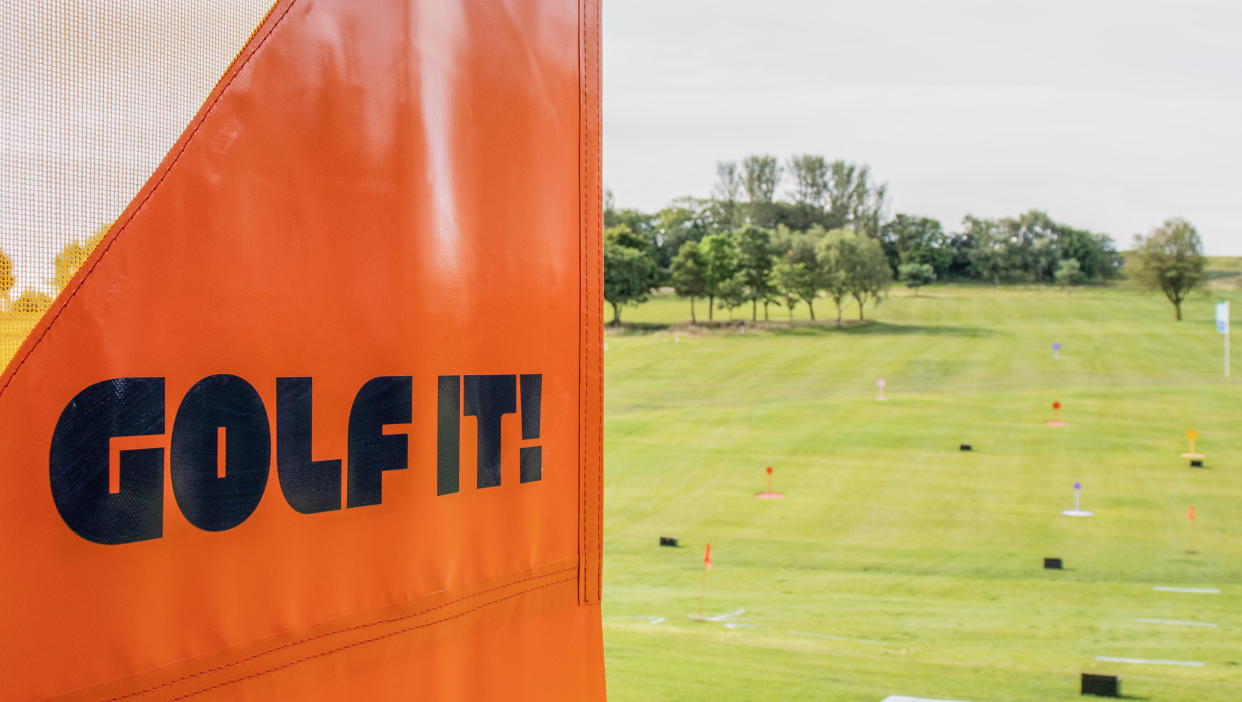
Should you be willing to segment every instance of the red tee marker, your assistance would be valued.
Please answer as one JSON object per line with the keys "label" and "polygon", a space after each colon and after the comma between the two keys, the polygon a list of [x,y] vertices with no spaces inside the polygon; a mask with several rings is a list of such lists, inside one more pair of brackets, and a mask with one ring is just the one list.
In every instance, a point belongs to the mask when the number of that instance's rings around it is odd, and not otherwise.
{"label": "red tee marker", "polygon": [[1055,401],[1051,404],[1054,411],[1054,419],[1044,422],[1049,426],[1066,426],[1068,422],[1061,421],[1059,418],[1059,411],[1061,407],[1061,403],[1059,401]]}
{"label": "red tee marker", "polygon": [[772,492],[772,478],[773,468],[769,465],[766,469],[766,471],[768,478],[768,489],[766,492],[756,493],[755,496],[760,499],[779,499],[784,497],[784,494]]}

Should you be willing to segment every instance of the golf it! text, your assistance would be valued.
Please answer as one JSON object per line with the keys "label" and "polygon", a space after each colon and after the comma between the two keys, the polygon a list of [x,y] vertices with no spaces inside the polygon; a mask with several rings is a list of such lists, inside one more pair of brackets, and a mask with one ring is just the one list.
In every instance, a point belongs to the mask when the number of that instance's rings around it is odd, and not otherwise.
{"label": "golf it! text", "polygon": [[[99,544],[121,544],[160,538],[163,534],[165,448],[122,448],[112,466],[112,439],[127,437],[157,437],[166,434],[165,377],[122,377],[95,383],[80,391],[63,409],[52,435],[49,459],[50,485],[56,508],[68,527],[85,539]],[[258,391],[246,379],[230,374],[212,374],[193,384],[177,406],[168,440],[168,473],[174,497],[182,514],[193,525],[206,531],[225,531],[242,523],[255,510],[267,487],[272,459],[273,436],[268,411]],[[275,459],[278,481],[288,506],[304,515],[342,509],[342,474],[345,470],[345,508],[381,505],[383,472],[407,469],[409,435],[385,431],[385,426],[412,423],[413,382],[410,376],[379,376],[366,381],[356,393],[348,416],[346,458],[312,460],[312,377],[277,377],[275,384]],[[542,374],[446,375],[437,378],[437,496],[459,492],[461,417],[474,416],[477,422],[476,487],[487,489],[501,484],[501,417],[520,412],[522,444],[518,452],[521,484],[542,479],[542,448],[539,444]]]}

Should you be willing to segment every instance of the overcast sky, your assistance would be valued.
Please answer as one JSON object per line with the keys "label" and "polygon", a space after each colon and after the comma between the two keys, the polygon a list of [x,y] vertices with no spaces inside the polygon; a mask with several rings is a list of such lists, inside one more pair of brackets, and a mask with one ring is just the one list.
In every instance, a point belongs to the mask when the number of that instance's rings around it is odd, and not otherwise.
{"label": "overcast sky", "polygon": [[716,162],[756,153],[812,153],[870,164],[875,178],[890,185],[891,211],[933,216],[955,231],[966,214],[995,218],[1037,208],[1068,224],[1110,234],[1122,248],[1169,217],[1182,216],[1198,227],[1208,254],[1242,256],[1242,3],[1234,1],[1092,0],[1017,2],[886,0],[613,0],[604,3],[604,177],[619,206],[655,210],[680,195],[708,196]]}

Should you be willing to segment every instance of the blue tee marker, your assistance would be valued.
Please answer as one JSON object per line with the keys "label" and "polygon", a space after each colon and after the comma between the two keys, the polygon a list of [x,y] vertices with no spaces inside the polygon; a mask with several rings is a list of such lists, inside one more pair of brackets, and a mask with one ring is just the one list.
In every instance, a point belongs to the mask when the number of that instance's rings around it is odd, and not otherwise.
{"label": "blue tee marker", "polygon": [[1080,498],[1081,482],[1074,482],[1075,497],[1075,508],[1072,510],[1063,510],[1061,513],[1066,516],[1082,517],[1091,516],[1094,514],[1089,511],[1080,510]]}
{"label": "blue tee marker", "polygon": [[1059,359],[1059,351],[1061,346],[1059,342],[1054,342],[1052,345],[1053,352],[1053,356],[1054,360]]}

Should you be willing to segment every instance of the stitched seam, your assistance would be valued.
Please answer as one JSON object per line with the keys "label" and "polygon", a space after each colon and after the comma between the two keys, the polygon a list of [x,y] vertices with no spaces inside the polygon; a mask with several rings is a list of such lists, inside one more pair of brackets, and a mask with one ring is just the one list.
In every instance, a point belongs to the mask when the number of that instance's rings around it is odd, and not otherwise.
{"label": "stitched seam", "polygon": [[[593,231],[597,231],[594,225],[602,225],[602,194],[600,190],[602,175],[602,151],[600,144],[602,137],[602,111],[598,101],[602,100],[601,51],[601,25],[600,9],[597,3],[593,12],[592,23],[595,34],[595,41],[592,50],[595,101],[592,102],[592,115],[595,121],[592,144],[595,149],[595,169],[592,184],[593,196]],[[596,602],[602,601],[602,529],[603,507],[603,461],[602,430],[603,390],[603,360],[601,356],[598,362],[598,370],[595,375],[599,386],[596,397],[597,405],[596,413],[599,419],[598,430],[593,431],[596,441],[597,459],[593,468],[597,491],[596,532],[596,547],[593,561],[595,569]],[[597,338],[602,344],[602,311],[596,317]],[[602,254],[602,242],[593,249]]]}
{"label": "stitched seam", "polygon": [[336,648],[310,655],[261,671],[219,683],[173,698],[168,702],[176,702],[226,686],[267,675],[315,659],[336,654],[349,649],[376,642],[413,631],[463,617],[483,608],[548,587],[570,582],[576,579],[571,577],[527,589],[490,602],[480,604],[468,610],[430,622],[407,627],[368,639],[340,646]]}
{"label": "stitched seam", "polygon": [[582,353],[580,357],[580,378],[582,385],[580,392],[580,474],[579,478],[580,506],[580,535],[579,549],[581,558],[579,572],[582,581],[579,585],[580,600],[587,601],[586,579],[589,572],[587,545],[587,465],[588,426],[589,420],[587,402],[589,397],[591,332],[590,328],[589,291],[591,286],[588,259],[589,236],[586,194],[587,121],[583,113],[587,108],[588,99],[585,75],[585,27],[581,25],[585,20],[586,0],[579,3],[580,79],[580,188],[580,263],[584,282],[580,298],[580,314],[587,323],[582,325]]}
{"label": "stitched seam", "polygon": [[341,634],[381,625],[394,623],[414,618],[472,599],[524,583],[551,577],[575,570],[571,567],[523,579],[457,598],[433,607],[408,614],[342,628],[282,644],[221,665],[203,669],[197,672],[183,675],[177,678],[139,690],[109,698],[103,702],[116,702],[152,692],[182,682],[244,664],[273,653],[319,640]]}
{"label": "stitched seam", "polygon": [[85,273],[16,365],[0,389],[0,397],[2,397],[21,369],[78,293],[120,236],[157,191],[176,165],[201,127],[217,104],[240,73],[258,53],[265,43],[271,37],[298,0],[290,0],[289,4],[246,58],[232,72],[185,138],[180,142],[181,146],[177,153],[160,174],[158,179],[125,221],[109,239],[99,255]]}

